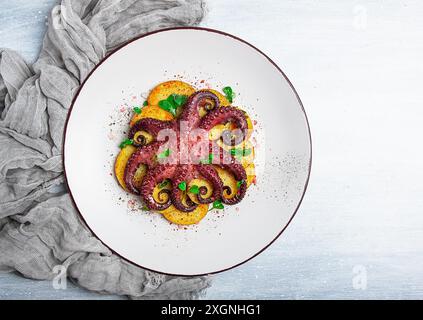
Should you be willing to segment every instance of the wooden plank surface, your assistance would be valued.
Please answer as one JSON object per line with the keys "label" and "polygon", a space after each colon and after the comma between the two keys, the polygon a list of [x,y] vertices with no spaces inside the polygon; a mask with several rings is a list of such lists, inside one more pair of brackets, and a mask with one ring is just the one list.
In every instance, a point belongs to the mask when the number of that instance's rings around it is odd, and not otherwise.
{"label": "wooden plank surface", "polygon": [[[202,25],[222,30],[241,37],[263,50],[285,71],[301,96],[310,120],[313,138],[313,168],[309,189],[298,214],[283,236],[261,255],[242,266],[214,277],[214,284],[203,298],[230,299],[237,298],[270,299],[374,298],[419,299],[423,297],[423,181],[423,153],[421,149],[423,110],[422,78],[423,74],[423,1],[365,1],[357,2],[333,0],[312,1],[242,0],[209,0],[209,14]],[[45,27],[45,17],[56,0],[11,0],[0,4],[0,46],[15,49],[32,61],[37,54]],[[77,299],[114,297],[93,294],[71,285],[65,290],[55,290],[49,281],[32,281],[12,274],[0,274],[0,299],[27,298]]]}

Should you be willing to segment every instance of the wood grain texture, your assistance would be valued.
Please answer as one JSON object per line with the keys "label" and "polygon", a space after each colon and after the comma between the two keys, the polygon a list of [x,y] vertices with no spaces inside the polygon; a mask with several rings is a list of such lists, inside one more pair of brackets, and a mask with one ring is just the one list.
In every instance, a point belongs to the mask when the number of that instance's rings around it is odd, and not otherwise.
{"label": "wood grain texture", "polygon": [[[223,299],[243,298],[260,299],[301,299],[305,298],[366,299],[374,298],[419,299],[423,297],[423,275],[420,270],[423,263],[423,154],[421,148],[423,109],[423,92],[421,88],[423,71],[423,3],[419,1],[362,1],[358,4],[350,1],[328,0],[317,1],[235,0],[208,0],[209,13],[202,26],[224,30],[247,40],[267,53],[286,73],[300,94],[309,117],[313,138],[313,167],[309,189],[297,215],[285,233],[266,251],[243,266],[215,276],[214,284],[204,298]],[[15,49],[32,61],[37,54],[45,27],[43,18],[56,1],[35,1],[12,0],[0,5],[0,46]],[[96,298],[115,298],[90,293],[70,285],[66,290],[54,290],[50,282],[34,281],[3,273],[0,277],[0,298],[51,298],[55,299]],[[356,285],[360,275],[368,279],[365,288]]]}

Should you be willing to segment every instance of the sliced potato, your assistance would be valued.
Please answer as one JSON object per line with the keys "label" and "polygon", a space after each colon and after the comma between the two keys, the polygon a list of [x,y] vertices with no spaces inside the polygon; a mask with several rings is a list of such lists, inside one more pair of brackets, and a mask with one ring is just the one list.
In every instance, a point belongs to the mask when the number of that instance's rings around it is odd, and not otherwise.
{"label": "sliced potato", "polygon": [[134,114],[130,122],[130,126],[132,127],[138,120],[145,118],[152,118],[160,120],[168,121],[173,119],[173,115],[170,113],[160,108],[159,106],[155,105],[148,105],[150,106],[143,107],[140,114]]}
{"label": "sliced potato", "polygon": [[158,105],[161,100],[165,100],[172,94],[186,95],[189,96],[193,94],[195,90],[192,86],[187,83],[180,81],[172,80],[174,81],[169,81],[161,83],[154,88],[152,90],[149,95],[147,100],[149,105],[155,106]]}
{"label": "sliced potato", "polygon": [[236,129],[237,128],[235,124],[231,122],[230,122],[223,124],[219,124],[213,127],[209,132],[209,139],[212,140],[216,140],[220,138],[223,132],[227,130],[231,131]]}
{"label": "sliced potato", "polygon": [[133,153],[136,149],[133,145],[128,145],[123,148],[118,155],[115,161],[114,169],[115,171],[115,175],[120,185],[121,185],[126,191],[127,189],[124,179],[124,174],[127,162]]}
{"label": "sliced potato", "polygon": [[247,189],[254,181],[256,176],[255,173],[255,166],[253,162],[246,167],[244,167],[247,174]]}
{"label": "sliced potato", "polygon": [[141,186],[143,179],[147,172],[147,166],[145,165],[141,165],[137,170],[134,175],[133,182],[134,180],[134,185],[137,187]]}
{"label": "sliced potato", "polygon": [[[128,191],[124,180],[124,176],[126,165],[133,152],[137,149],[133,145],[128,145],[121,150],[116,159],[115,164],[115,175],[120,185],[127,191]],[[137,170],[134,175],[134,182],[135,186],[141,185],[143,179],[146,173],[147,169],[145,165],[141,165]]]}
{"label": "sliced potato", "polygon": [[236,148],[239,148],[245,150],[251,150],[251,152],[247,155],[243,156],[239,159],[244,168],[248,167],[248,166],[254,162],[255,154],[255,150],[251,142],[247,140],[248,141],[245,141]]}
{"label": "sliced potato", "polygon": [[[249,187],[253,182],[255,178],[255,172],[254,157],[255,157],[253,145],[249,141],[245,141],[240,147],[246,149],[252,148],[252,152],[248,155],[241,157],[239,160],[241,164],[244,168],[246,172],[247,176],[247,187]],[[221,178],[224,185],[231,188],[231,195],[224,194],[225,198],[230,198],[234,197],[237,191],[237,181],[233,175],[233,174],[226,170],[219,167],[215,166],[220,178]]]}
{"label": "sliced potato", "polygon": [[242,146],[238,148],[250,149],[252,150],[250,154],[247,155],[240,158],[240,161],[246,172],[247,176],[247,188],[251,185],[255,178],[255,167],[254,162],[255,154],[255,150],[251,142],[247,140],[243,142]]}
{"label": "sliced potato", "polygon": [[[189,225],[196,224],[204,218],[208,211],[208,205],[204,204],[199,204],[195,210],[191,212],[186,213],[181,211],[177,209],[172,205],[168,208],[164,210],[158,212],[162,214],[167,220],[173,223],[180,225]],[[183,195],[182,202],[186,205],[187,196],[186,192]],[[171,188],[170,184],[165,188]],[[164,200],[166,199],[161,199]]]}
{"label": "sliced potato", "polygon": [[253,131],[253,123],[249,115],[247,114],[249,113],[245,113],[246,117],[248,132],[247,139],[250,138],[251,135]]}
{"label": "sliced potato", "polygon": [[208,205],[204,204],[200,204],[194,211],[186,213],[178,210],[172,205],[168,209],[161,211],[162,215],[169,221],[175,224],[182,225],[191,225],[199,223],[206,215],[208,211]]}
{"label": "sliced potato", "polygon": [[226,124],[220,124],[213,127],[209,132],[209,139],[214,141],[219,139],[224,131],[230,129],[229,127],[230,123]]}

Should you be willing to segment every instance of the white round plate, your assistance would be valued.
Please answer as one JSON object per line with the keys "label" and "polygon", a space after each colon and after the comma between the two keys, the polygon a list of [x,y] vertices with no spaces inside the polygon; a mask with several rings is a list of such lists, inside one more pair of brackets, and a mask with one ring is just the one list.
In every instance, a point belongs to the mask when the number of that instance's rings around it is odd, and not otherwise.
{"label": "white round plate", "polygon": [[[219,31],[200,28],[176,28],[163,30],[145,35],[126,44],[102,61],[93,71],[82,85],[73,102],[66,126],[64,148],[64,163],[68,186],[75,205],[88,227],[107,247],[126,260],[144,268],[166,274],[191,276],[220,272],[242,264],[264,250],[282,233],[293,217],[304,195],[310,173],[311,157],[311,142],[308,122],[300,100],[289,80],[277,66],[259,50],[242,40]],[[128,128],[128,121],[132,108],[143,103],[148,93],[156,84],[173,79],[180,79],[193,84],[198,88],[210,87],[220,90],[225,86],[231,86],[236,94],[234,105],[240,106],[249,113],[256,124],[253,140],[255,146],[257,174],[256,184],[249,188],[246,196],[241,203],[235,206],[226,206],[223,211],[210,211],[200,223],[194,226],[182,227],[171,224],[159,214],[139,210],[139,199],[120,188],[113,174],[113,163],[119,151],[118,146]]]}

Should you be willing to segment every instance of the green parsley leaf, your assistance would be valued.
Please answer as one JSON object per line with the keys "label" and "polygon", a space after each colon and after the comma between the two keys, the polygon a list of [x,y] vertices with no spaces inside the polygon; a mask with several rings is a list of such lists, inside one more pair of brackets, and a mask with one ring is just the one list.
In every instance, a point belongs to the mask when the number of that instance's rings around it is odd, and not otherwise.
{"label": "green parsley leaf", "polygon": [[237,188],[239,189],[245,182],[245,180],[239,180],[241,181],[237,181]]}
{"label": "green parsley leaf", "polygon": [[172,94],[173,100],[178,107],[180,107],[185,104],[188,99],[188,96],[184,95],[173,94],[173,96]]}
{"label": "green parsley leaf", "polygon": [[133,140],[132,139],[128,139],[128,138],[126,139],[120,143],[119,148],[123,149],[125,147],[129,145],[132,145],[133,144]]}
{"label": "green parsley leaf", "polygon": [[184,181],[182,181],[182,182],[178,184],[178,188],[182,191],[185,191],[187,186],[186,182]]}
{"label": "green parsley leaf", "polygon": [[230,150],[231,155],[237,157],[247,156],[251,154],[252,150],[251,148],[246,149],[240,148],[234,148]]}
{"label": "green parsley leaf", "polygon": [[195,194],[199,194],[199,187],[196,185],[194,185],[190,187],[189,192]]}
{"label": "green parsley leaf", "polygon": [[148,106],[148,102],[146,101],[144,101],[143,104],[144,108],[146,106]]}
{"label": "green parsley leaf", "polygon": [[166,111],[170,112],[173,116],[176,116],[176,108],[172,103],[167,100],[163,100],[159,101],[159,107]]}
{"label": "green parsley leaf", "polygon": [[149,208],[148,207],[144,205],[145,206],[142,206],[141,210],[144,211],[149,211]]}
{"label": "green parsley leaf", "polygon": [[142,112],[141,108],[137,107],[134,107],[133,110],[135,113],[140,114]]}
{"label": "green parsley leaf", "polygon": [[224,205],[223,205],[221,200],[217,200],[213,202],[212,209],[224,209]]}
{"label": "green parsley leaf", "polygon": [[244,149],[243,155],[246,156],[250,155],[252,153],[252,149],[250,148],[246,149]]}
{"label": "green parsley leaf", "polygon": [[167,101],[175,107],[177,106],[174,100],[174,94],[169,95],[166,99],[166,101]]}
{"label": "green parsley leaf", "polygon": [[227,86],[222,89],[225,94],[226,97],[229,102],[232,103],[234,98],[235,98],[235,94],[232,89],[231,87]]}
{"label": "green parsley leaf", "polygon": [[242,157],[243,153],[243,149],[240,149],[234,148],[230,150],[231,155],[237,157]]}
{"label": "green parsley leaf", "polygon": [[170,149],[166,149],[166,150],[158,154],[157,157],[160,159],[169,157],[170,153],[171,153]]}
{"label": "green parsley leaf", "polygon": [[162,189],[167,186],[170,182],[170,180],[168,179],[163,180],[159,185],[159,188]]}
{"label": "green parsley leaf", "polygon": [[188,96],[184,95],[173,94],[169,95],[167,99],[159,101],[159,107],[169,112],[176,117],[176,113],[177,109],[185,104],[188,98]]}

